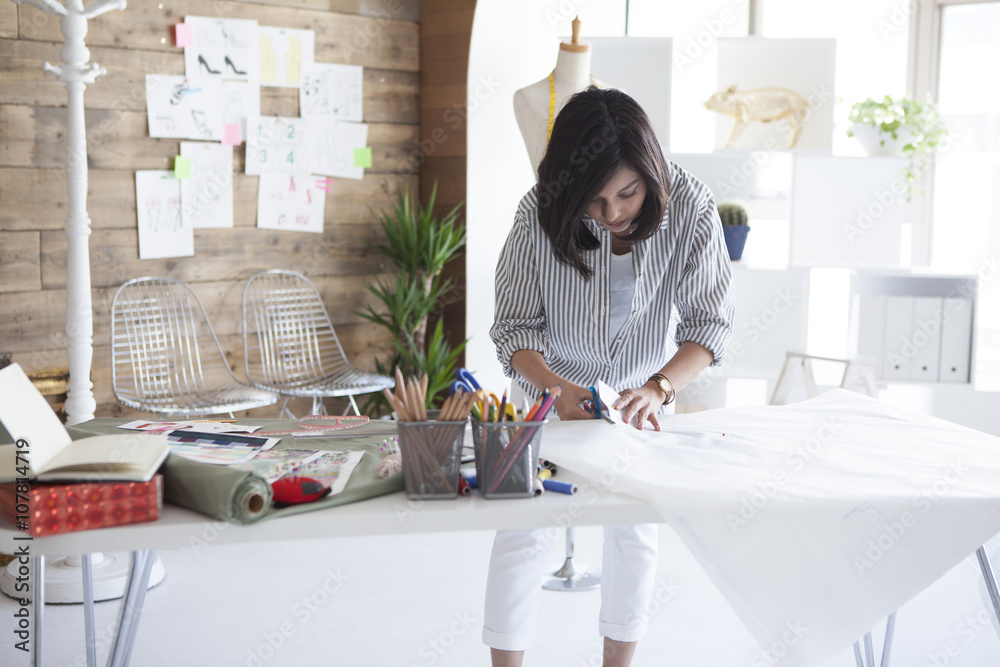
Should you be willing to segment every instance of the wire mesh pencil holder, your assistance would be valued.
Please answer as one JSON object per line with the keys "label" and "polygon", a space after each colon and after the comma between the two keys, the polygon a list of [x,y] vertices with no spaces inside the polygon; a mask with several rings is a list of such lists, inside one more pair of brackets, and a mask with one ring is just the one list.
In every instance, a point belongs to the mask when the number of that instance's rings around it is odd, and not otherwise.
{"label": "wire mesh pencil holder", "polygon": [[401,454],[405,490],[410,499],[443,499],[456,498],[458,494],[459,470],[461,462],[461,452],[465,433],[466,421],[437,421],[415,422],[399,421],[398,426],[399,447]]}
{"label": "wire mesh pencil holder", "polygon": [[533,497],[535,493],[535,482],[543,427],[548,421],[497,422],[473,421],[473,439],[478,491],[486,499],[521,498]]}

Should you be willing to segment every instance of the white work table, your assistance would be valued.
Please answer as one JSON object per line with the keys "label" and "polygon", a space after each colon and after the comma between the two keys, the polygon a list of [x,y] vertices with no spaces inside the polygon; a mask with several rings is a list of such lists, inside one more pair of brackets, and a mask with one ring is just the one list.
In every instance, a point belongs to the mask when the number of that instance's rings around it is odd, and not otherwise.
{"label": "white work table", "polygon": [[[127,664],[137,615],[152,559],[150,549],[184,548],[210,531],[214,543],[228,544],[323,537],[520,528],[542,528],[629,523],[669,523],[776,665],[810,665],[840,652],[972,552],[977,552],[996,613],[1000,619],[1000,596],[982,544],[1000,531],[1000,439],[940,420],[890,407],[874,399],[837,390],[798,404],[717,410],[668,418],[661,434],[597,422],[557,422],[547,425],[541,455],[559,465],[558,479],[577,482],[581,490],[574,497],[550,492],[533,499],[485,500],[476,493],[453,500],[411,501],[401,492],[312,512],[264,520],[248,526],[227,524],[170,505],[157,522],[43,538],[30,542],[33,556],[107,550],[133,550],[136,571],[122,604],[121,636],[112,653],[112,666]],[[7,527],[0,530],[0,550],[16,550],[22,536]],[[810,628],[805,636],[786,637],[789,625]]]}

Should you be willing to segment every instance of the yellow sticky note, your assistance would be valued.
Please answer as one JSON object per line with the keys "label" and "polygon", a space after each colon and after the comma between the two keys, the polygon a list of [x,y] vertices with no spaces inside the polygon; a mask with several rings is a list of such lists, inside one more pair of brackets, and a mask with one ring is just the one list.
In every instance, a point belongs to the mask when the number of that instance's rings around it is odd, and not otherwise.
{"label": "yellow sticky note", "polygon": [[365,147],[354,149],[354,167],[371,168],[372,166],[372,147]]}
{"label": "yellow sticky note", "polygon": [[175,157],[174,170],[174,178],[182,180],[190,179],[191,162],[189,158],[179,156]]}

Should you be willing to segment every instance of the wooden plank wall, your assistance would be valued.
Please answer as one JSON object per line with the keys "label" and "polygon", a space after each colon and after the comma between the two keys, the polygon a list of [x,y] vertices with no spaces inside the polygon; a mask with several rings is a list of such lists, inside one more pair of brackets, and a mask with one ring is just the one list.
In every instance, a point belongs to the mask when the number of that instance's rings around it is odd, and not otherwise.
{"label": "wooden plank wall", "polygon": [[[466,200],[467,114],[467,74],[475,0],[422,0],[420,31],[420,140],[416,150],[407,157],[411,163],[420,165],[421,199],[426,203],[436,180],[438,187],[436,211],[442,214]],[[464,254],[445,271],[456,282],[455,302],[446,308],[443,316],[449,339],[454,343],[464,340],[467,334],[465,324],[465,258]]]}
{"label": "wooden plank wall", "polygon": [[[366,245],[379,237],[372,211],[387,207],[400,187],[420,188],[419,169],[409,168],[406,158],[417,144],[420,125],[420,0],[173,0],[130,3],[124,12],[113,11],[90,22],[87,40],[92,59],[109,71],[86,91],[90,173],[88,209],[94,231],[90,237],[95,352],[92,371],[99,416],[134,415],[115,402],[110,384],[109,309],[116,287],[128,279],[143,275],[165,275],[187,281],[203,301],[236,376],[243,377],[240,302],[244,281],[260,269],[285,268],[301,270],[317,284],[350,360],[363,369],[389,345],[388,337],[352,312],[373,300],[363,286],[384,270],[379,255]],[[143,79],[147,73],[182,74],[183,51],[172,46],[172,26],[186,15],[255,19],[262,25],[315,29],[317,61],[364,65],[364,116],[373,150],[373,166],[362,181],[337,179],[328,198],[323,235],[256,229],[257,177],[242,174],[243,148],[237,149],[235,184],[235,229],[196,230],[194,258],[138,260],[134,170],[170,168],[180,141],[148,138]],[[41,68],[44,61],[58,63],[62,39],[58,20],[27,5],[0,0],[0,347],[29,371],[65,366],[66,267],[65,88]],[[263,88],[261,110],[264,115],[298,115],[297,89]],[[277,408],[254,410],[254,416],[273,416]],[[328,399],[328,410],[340,410],[343,404]],[[305,414],[305,404],[299,402],[295,414]]]}

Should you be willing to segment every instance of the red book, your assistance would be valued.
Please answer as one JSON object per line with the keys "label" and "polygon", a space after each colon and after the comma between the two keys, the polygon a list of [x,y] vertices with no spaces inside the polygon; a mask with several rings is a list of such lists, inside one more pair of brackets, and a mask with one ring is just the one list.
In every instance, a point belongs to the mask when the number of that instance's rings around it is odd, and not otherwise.
{"label": "red book", "polygon": [[162,503],[162,475],[158,474],[148,482],[52,483],[0,483],[0,515],[19,529],[35,537],[156,520]]}

